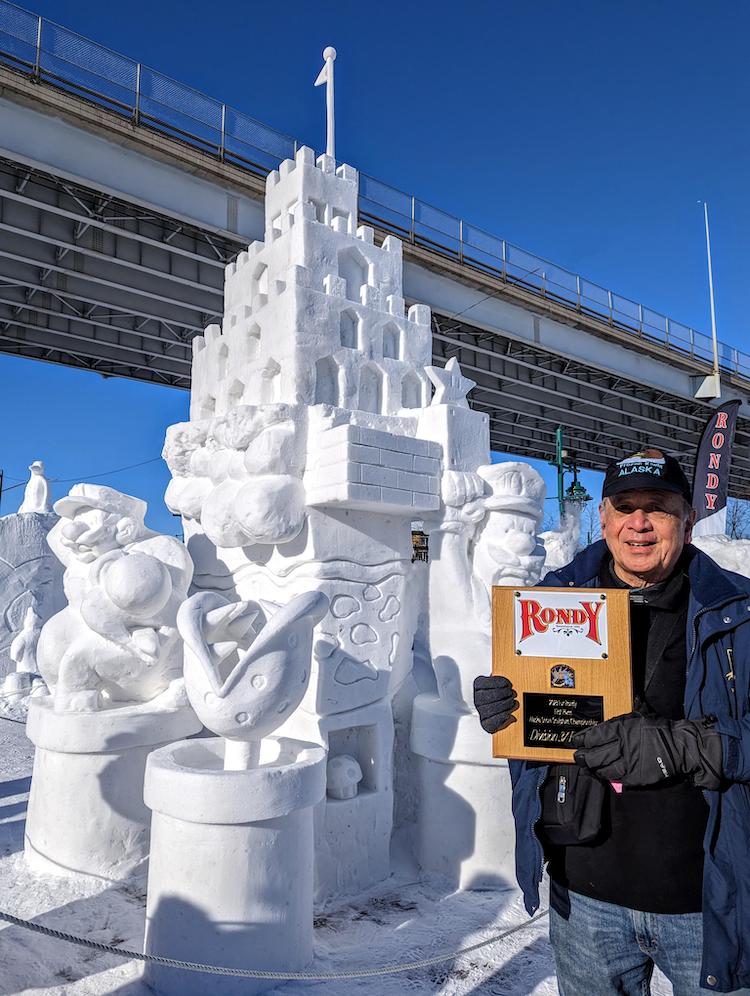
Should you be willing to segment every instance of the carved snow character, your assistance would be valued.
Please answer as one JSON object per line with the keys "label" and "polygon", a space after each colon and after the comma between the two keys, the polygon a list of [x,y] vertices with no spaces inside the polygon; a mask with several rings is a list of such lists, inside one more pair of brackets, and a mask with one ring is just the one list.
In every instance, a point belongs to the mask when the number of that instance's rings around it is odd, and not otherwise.
{"label": "carved snow character", "polygon": [[147,702],[160,695],[181,672],[181,647],[176,625],[177,608],[186,596],[194,568],[186,548],[177,539],[155,533],[144,525],[146,503],[104,486],[84,484],[74,486],[67,497],[55,502],[55,511],[62,517],[47,537],[50,547],[66,567],[64,585],[69,604],[44,625],[37,646],[37,667],[53,693],[56,711],[90,711],[112,704]]}
{"label": "carved snow character", "polygon": [[326,771],[327,777],[327,795],[332,798],[342,800],[350,799],[356,797],[358,793],[358,787],[363,778],[363,773],[359,763],[352,755],[342,754],[331,758],[328,762]]}
{"label": "carved snow character", "polygon": [[[319,591],[298,595],[282,608],[271,603],[231,602],[213,591],[193,595],[178,611],[177,623],[185,645],[184,671],[187,694],[195,711],[206,727],[229,741],[258,742],[278,728],[300,704],[309,683],[313,627],[328,611],[328,598]],[[260,608],[264,610],[267,620],[256,636],[251,628]],[[230,756],[250,758],[251,751],[232,750],[228,744],[227,763]]]}

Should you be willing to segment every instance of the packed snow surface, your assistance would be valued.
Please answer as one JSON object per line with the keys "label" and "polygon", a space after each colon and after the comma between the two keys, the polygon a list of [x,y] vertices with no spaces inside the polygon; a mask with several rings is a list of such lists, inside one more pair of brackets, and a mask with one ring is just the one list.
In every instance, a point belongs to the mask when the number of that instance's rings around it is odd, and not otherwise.
{"label": "packed snow surface", "polygon": [[[418,883],[416,871],[404,863],[391,879],[357,898],[337,903],[317,913],[315,921],[315,963],[311,971],[351,971],[431,957],[476,943],[529,920],[516,893],[480,892],[444,892],[437,883]],[[0,909],[56,929],[131,950],[142,950],[145,908],[144,885],[107,886],[92,879],[85,881],[35,874],[27,868],[23,856],[23,828],[34,751],[19,723],[0,721]],[[269,990],[269,996],[291,996],[296,993],[323,996],[431,994],[450,996],[554,996],[558,994],[545,917],[507,938],[471,954],[426,969],[368,979],[333,982],[287,982]],[[49,938],[0,921],[0,996],[15,994],[153,996],[140,980],[140,964]],[[672,989],[663,983],[653,993],[666,996]],[[206,996],[215,992],[211,977],[206,976]]]}

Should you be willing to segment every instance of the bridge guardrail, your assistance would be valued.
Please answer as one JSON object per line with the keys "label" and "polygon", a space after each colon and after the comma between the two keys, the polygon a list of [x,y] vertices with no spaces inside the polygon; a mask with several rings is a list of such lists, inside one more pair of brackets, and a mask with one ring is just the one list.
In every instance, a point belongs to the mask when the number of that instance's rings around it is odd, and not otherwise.
{"label": "bridge guardrail", "polygon": [[[12,3],[0,0],[0,62],[35,79],[75,94],[131,120],[185,142],[262,177],[296,152],[296,140],[209,96]],[[681,354],[711,362],[713,355],[711,337],[599,285],[370,176],[360,172],[359,210],[362,219],[467,267],[497,277],[588,316],[602,320],[617,329]],[[722,369],[750,379],[750,355],[720,341],[718,358]]]}

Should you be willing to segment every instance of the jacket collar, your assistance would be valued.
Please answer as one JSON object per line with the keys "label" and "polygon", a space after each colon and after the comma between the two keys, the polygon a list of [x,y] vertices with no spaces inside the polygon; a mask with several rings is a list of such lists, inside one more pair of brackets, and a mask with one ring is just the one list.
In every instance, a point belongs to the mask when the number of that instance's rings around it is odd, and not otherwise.
{"label": "jacket collar", "polygon": [[[750,598],[750,579],[723,569],[711,558],[690,543],[685,550],[688,560],[687,569],[691,592],[698,610],[705,609],[724,604],[734,599]],[[587,547],[576,556],[572,562],[559,570],[548,573],[541,581],[541,585],[581,587],[596,585],[600,567],[607,550],[606,541],[600,540]]]}

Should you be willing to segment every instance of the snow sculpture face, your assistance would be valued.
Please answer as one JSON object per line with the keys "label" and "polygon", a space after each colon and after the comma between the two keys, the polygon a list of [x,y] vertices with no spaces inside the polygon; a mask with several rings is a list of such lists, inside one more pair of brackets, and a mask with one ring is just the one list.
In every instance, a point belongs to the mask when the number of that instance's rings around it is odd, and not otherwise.
{"label": "snow sculpture face", "polygon": [[537,534],[542,514],[545,486],[539,474],[527,464],[509,462],[479,468],[478,473],[490,487],[492,493],[484,498],[483,505],[487,515],[479,530],[475,543],[473,562],[474,573],[490,588],[496,584],[532,585],[537,581],[544,562],[544,547],[538,542]]}
{"label": "snow sculpture face", "polygon": [[262,739],[282,724],[301,702],[309,681],[313,627],[328,611],[328,598],[320,592],[299,595],[283,607],[262,603],[268,618],[256,637],[251,629],[260,607],[246,601],[231,603],[217,593],[205,592],[194,595],[183,604],[178,612],[177,623],[185,644],[184,670],[187,693],[194,710],[207,728],[229,740],[250,741]]}
{"label": "snow sculpture face", "polygon": [[55,708],[61,711],[87,711],[120,702],[146,702],[158,696],[179,674],[182,662],[176,624],[177,608],[186,596],[192,576],[192,563],[185,547],[172,537],[161,536],[144,527],[145,503],[136,498],[99,485],[80,484],[71,489],[69,495],[55,503],[55,510],[61,517],[47,538],[50,546],[66,567],[65,588],[70,605],[48,621],[42,630],[37,649],[37,666],[53,692]]}
{"label": "snow sculpture face", "polygon": [[358,793],[358,786],[363,778],[363,773],[360,765],[354,757],[345,753],[331,758],[328,762],[326,770],[327,776],[327,795],[332,798],[342,800],[354,798]]}

